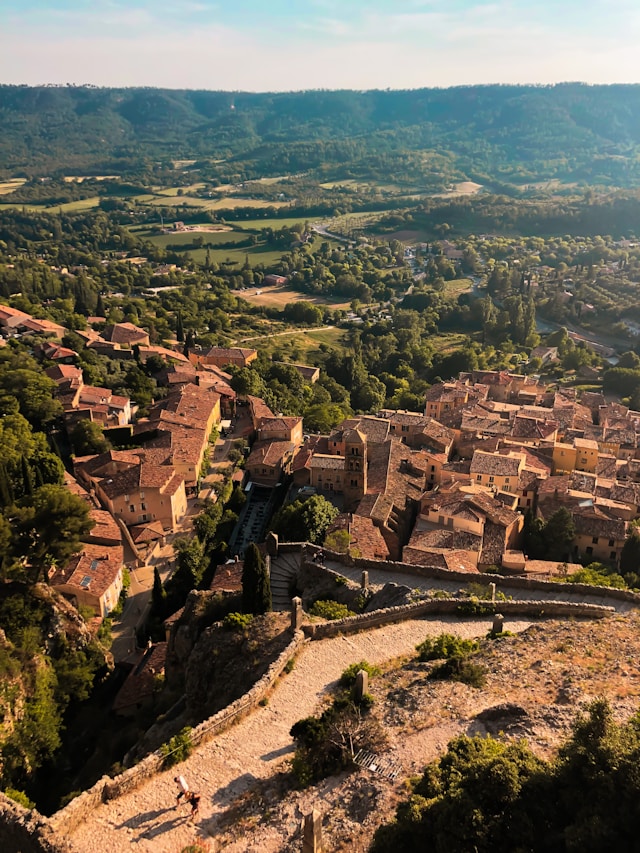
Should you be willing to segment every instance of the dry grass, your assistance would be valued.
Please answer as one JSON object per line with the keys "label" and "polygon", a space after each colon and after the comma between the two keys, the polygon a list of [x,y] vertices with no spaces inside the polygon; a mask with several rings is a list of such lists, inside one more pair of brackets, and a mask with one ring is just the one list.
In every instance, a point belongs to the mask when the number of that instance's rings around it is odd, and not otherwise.
{"label": "dry grass", "polygon": [[338,301],[315,295],[301,293],[288,286],[275,286],[271,287],[247,290],[238,295],[253,305],[262,305],[281,309],[288,303],[304,301],[320,305],[330,305],[334,308],[348,309],[350,301]]}
{"label": "dry grass", "polygon": [[0,181],[0,196],[9,194],[20,188],[26,181],[26,179],[20,178],[16,178],[5,181]]}

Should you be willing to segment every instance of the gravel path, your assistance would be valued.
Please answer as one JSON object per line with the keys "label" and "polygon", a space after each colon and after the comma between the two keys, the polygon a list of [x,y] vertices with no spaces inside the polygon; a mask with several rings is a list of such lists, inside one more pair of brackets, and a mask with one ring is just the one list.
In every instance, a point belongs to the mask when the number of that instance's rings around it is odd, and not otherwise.
{"label": "gravel path", "polygon": [[[257,780],[271,776],[280,764],[293,754],[293,744],[288,731],[296,721],[315,712],[322,697],[331,688],[347,666],[362,659],[375,664],[410,654],[425,637],[447,631],[468,637],[485,635],[489,627],[487,620],[468,620],[428,618],[389,625],[369,632],[308,643],[298,658],[292,672],[281,679],[265,707],[261,707],[228,731],[202,746],[184,763],[151,779],[132,793],[100,806],[89,819],[69,836],[81,853],[118,853],[133,850],[157,853],[173,853],[198,839],[215,837],[218,818],[238,796]],[[200,813],[194,824],[189,821],[189,807],[174,809],[176,786],[172,779],[180,771],[192,788],[201,794]],[[516,632],[530,626],[530,622],[509,622],[509,630]]]}

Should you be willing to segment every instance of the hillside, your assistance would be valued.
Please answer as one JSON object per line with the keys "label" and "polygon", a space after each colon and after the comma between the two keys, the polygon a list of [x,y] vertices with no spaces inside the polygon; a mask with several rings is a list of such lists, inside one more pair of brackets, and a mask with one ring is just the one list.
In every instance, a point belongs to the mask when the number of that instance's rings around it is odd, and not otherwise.
{"label": "hillside", "polygon": [[376,175],[390,180],[477,179],[520,184],[555,178],[627,186],[640,184],[640,85],[595,86],[563,84],[552,86],[485,86],[403,91],[318,91],[262,94],[149,89],[1,86],[0,91],[0,169],[6,174],[126,174],[146,169],[152,161],[194,159],[221,178],[249,178],[313,170],[326,179]]}

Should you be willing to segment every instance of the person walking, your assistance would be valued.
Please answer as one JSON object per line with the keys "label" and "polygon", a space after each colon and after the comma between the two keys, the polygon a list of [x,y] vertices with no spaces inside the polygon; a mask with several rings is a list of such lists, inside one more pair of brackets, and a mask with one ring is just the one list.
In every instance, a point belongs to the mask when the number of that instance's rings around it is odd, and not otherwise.
{"label": "person walking", "polygon": [[189,789],[186,781],[182,775],[178,776],[174,777],[174,780],[178,786],[178,791],[176,799],[176,804],[175,808],[177,809],[184,797],[184,802],[187,802],[189,798]]}
{"label": "person walking", "polygon": [[199,812],[199,805],[201,797],[200,795],[194,792],[190,792],[187,796],[187,801],[191,803],[191,810],[190,819],[192,823]]}

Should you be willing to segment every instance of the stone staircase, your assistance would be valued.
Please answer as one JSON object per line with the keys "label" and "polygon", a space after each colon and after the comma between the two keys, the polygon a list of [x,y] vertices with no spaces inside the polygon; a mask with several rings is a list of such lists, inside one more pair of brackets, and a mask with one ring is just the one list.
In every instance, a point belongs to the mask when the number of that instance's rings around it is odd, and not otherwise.
{"label": "stone staircase", "polygon": [[276,557],[271,557],[270,579],[272,598],[272,607],[274,611],[282,611],[289,610],[291,606],[291,588],[298,574],[301,556],[300,552],[296,553],[280,553]]}

